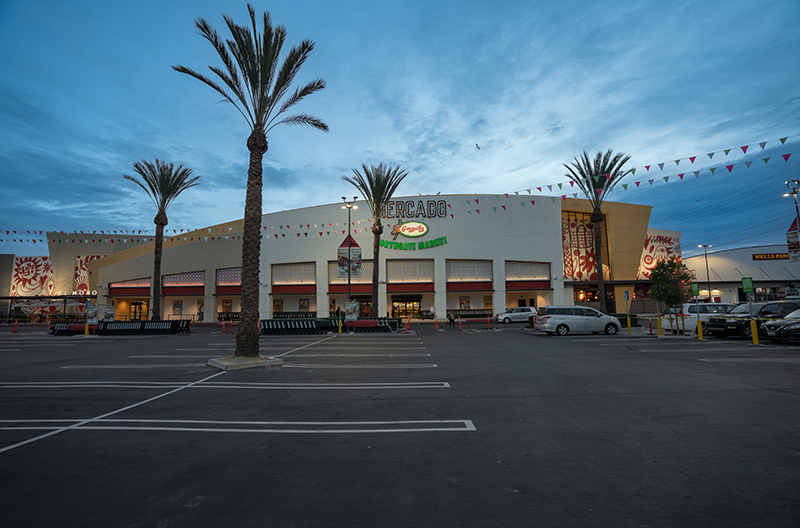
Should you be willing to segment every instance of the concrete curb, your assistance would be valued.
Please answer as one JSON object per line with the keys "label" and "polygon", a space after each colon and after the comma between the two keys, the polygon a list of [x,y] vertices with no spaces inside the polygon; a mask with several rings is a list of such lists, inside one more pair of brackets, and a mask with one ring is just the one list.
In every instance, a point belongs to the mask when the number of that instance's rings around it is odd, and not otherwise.
{"label": "concrete curb", "polygon": [[244,369],[277,366],[285,364],[282,359],[270,357],[239,357],[233,356],[231,357],[215,359],[213,358],[208,360],[207,365],[226,371],[240,370]]}

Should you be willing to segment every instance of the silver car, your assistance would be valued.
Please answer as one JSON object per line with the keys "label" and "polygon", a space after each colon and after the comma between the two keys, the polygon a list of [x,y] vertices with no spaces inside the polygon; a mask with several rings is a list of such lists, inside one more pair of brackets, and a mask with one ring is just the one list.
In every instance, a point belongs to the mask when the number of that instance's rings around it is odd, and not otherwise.
{"label": "silver car", "polygon": [[617,334],[621,328],[621,323],[617,318],[606,315],[592,308],[577,306],[548,306],[539,308],[535,320],[535,330],[545,332],[550,335],[556,334],[562,336],[572,333],[591,333],[598,334],[602,332],[608,335]]}
{"label": "silver car", "polygon": [[509,308],[503,313],[495,315],[495,321],[506,323],[517,322],[526,322],[530,317],[536,313],[534,307],[515,307]]}

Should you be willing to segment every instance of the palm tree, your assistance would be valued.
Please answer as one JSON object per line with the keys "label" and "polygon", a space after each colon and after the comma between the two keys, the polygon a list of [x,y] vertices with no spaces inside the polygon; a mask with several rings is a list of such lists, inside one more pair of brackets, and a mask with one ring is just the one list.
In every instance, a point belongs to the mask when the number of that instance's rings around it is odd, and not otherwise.
{"label": "palm tree", "polygon": [[141,178],[123,174],[124,178],[137,184],[144,190],[153,202],[157,209],[157,213],[154,219],[156,230],[154,258],[154,269],[152,281],[152,294],[151,303],[153,320],[161,320],[161,264],[163,249],[163,237],[164,229],[168,222],[166,210],[183,191],[198,184],[199,177],[190,177],[193,169],[185,168],[181,165],[176,168],[173,163],[167,163],[156,158],[155,163],[142,160],[134,163],[134,170]]}
{"label": "palm tree", "polygon": [[568,171],[567,177],[574,182],[592,203],[593,209],[590,218],[594,231],[594,244],[600,303],[600,311],[607,313],[607,308],[604,283],[602,248],[602,224],[604,217],[602,210],[602,205],[608,194],[622,178],[631,171],[621,168],[631,157],[620,153],[614,155],[610,148],[605,154],[598,152],[593,161],[589,158],[585,150],[580,158],[576,158],[570,165],[564,164]]}
{"label": "palm tree", "polygon": [[313,42],[307,39],[291,49],[281,65],[279,61],[286,34],[285,26],[273,26],[269,12],[264,12],[262,33],[258,30],[254,7],[248,3],[251,26],[238,25],[227,15],[222,15],[233,38],[223,41],[212,26],[204,19],[198,18],[195,23],[201,35],[211,43],[225,67],[208,66],[210,70],[222,81],[224,87],[210,78],[183,66],[172,66],[176,71],[190,75],[212,88],[241,113],[251,129],[247,142],[249,161],[243,229],[241,304],[241,323],[237,334],[235,356],[256,358],[259,354],[258,340],[260,244],[260,229],[262,218],[262,159],[268,148],[267,135],[271,129],[281,124],[309,126],[327,132],[329,127],[318,118],[305,113],[284,115],[291,108],[307,96],[324,88],[325,80],[315,80],[289,94],[291,84],[314,48]]}
{"label": "palm tree", "polygon": [[403,179],[407,176],[407,172],[398,166],[390,169],[382,163],[377,166],[368,167],[362,163],[363,174],[356,169],[352,169],[354,177],[341,176],[343,180],[349,182],[361,192],[371,210],[374,220],[371,230],[374,236],[373,245],[372,309],[373,318],[378,316],[379,261],[379,249],[380,237],[383,232],[383,226],[380,219],[384,212],[386,204],[390,201],[395,191]]}

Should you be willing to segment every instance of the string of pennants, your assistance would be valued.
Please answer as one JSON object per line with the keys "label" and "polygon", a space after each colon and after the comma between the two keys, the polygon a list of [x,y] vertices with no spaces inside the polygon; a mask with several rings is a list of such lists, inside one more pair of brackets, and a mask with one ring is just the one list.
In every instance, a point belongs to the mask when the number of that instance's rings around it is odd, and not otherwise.
{"label": "string of pennants", "polygon": [[[698,179],[702,172],[715,175],[717,171],[732,173],[735,168],[742,166],[749,169],[754,161],[737,162],[678,173],[677,169],[683,161],[685,167],[691,167],[701,156],[697,155],[630,169],[630,175],[635,176],[636,172],[644,172],[655,177],[619,184],[626,192],[631,185],[637,188],[646,183],[651,186],[663,179],[665,183],[693,175]],[[156,240],[150,230],[92,230],[94,231],[58,232],[71,237],[50,239],[51,243],[86,243],[92,242],[147,243]],[[318,224],[299,224],[297,232],[292,225],[262,226],[263,231],[275,231],[277,226],[278,232],[261,233],[270,240],[290,239],[327,236],[347,233],[339,228],[347,226],[347,222],[331,222]],[[165,229],[165,241],[203,242],[242,239],[241,235],[229,234],[242,231],[241,227],[218,228],[184,229]],[[454,211],[450,203],[448,216],[453,219],[460,213],[477,216],[490,209],[494,212],[507,211],[509,207],[517,207],[516,202],[496,205],[484,203],[482,208],[473,208],[473,204],[480,206],[480,198],[465,201],[471,208]],[[710,161],[720,154],[727,156],[732,152],[740,150],[744,154],[757,148],[764,151],[768,145],[777,141],[783,146],[791,138],[800,136],[797,134],[780,138],[737,147],[722,149],[705,154]],[[553,192],[556,186],[558,191],[576,189],[572,180],[494,195],[498,201],[503,197],[509,200],[524,196],[523,191],[532,196],[532,190]],[[22,238],[26,235],[43,235],[44,231],[26,231],[0,230],[0,237],[19,235],[19,238],[0,238],[0,243],[45,243],[46,239],[38,238]],[[351,233],[368,232],[370,227],[357,227],[372,222],[372,218],[351,222]],[[791,152],[775,156],[765,157],[760,160],[767,164],[774,159],[782,159],[786,162],[799,152]],[[577,198],[582,191],[546,197],[554,203],[558,200],[565,200],[569,197]],[[536,201],[527,199],[519,202],[521,207],[534,206]],[[664,167],[670,167],[673,162],[676,170],[669,174],[663,175]],[[99,238],[85,238],[74,235],[96,235],[100,233]],[[180,236],[184,234],[199,234],[211,234],[213,236]],[[167,236],[170,231],[179,237]],[[214,235],[221,231],[229,235]],[[656,166],[661,173],[656,176]],[[144,232],[145,238],[137,237]]]}

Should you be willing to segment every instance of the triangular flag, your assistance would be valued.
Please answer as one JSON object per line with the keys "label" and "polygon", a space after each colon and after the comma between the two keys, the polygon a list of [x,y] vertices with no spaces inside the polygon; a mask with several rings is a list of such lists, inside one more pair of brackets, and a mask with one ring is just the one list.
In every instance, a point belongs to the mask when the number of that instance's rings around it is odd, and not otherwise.
{"label": "triangular flag", "polygon": [[562,183],[558,183],[557,186],[558,184],[559,189],[562,189]]}
{"label": "triangular flag", "polygon": [[533,205],[535,205],[535,200],[532,200],[531,203]]}
{"label": "triangular flag", "polygon": [[694,173],[697,179],[698,177],[699,179],[699,175],[700,171],[694,171]]}
{"label": "triangular flag", "polygon": [[744,154],[745,152],[745,155],[749,146],[743,146],[741,147],[740,147]]}
{"label": "triangular flag", "polygon": [[732,149],[724,149],[725,155],[727,156],[731,150]]}
{"label": "triangular flag", "polygon": [[501,205],[502,209],[505,210],[506,210],[506,206],[505,205]]}
{"label": "triangular flag", "polygon": [[493,206],[493,209],[496,213],[497,211],[497,207],[495,206]]}
{"label": "triangular flag", "polygon": [[693,164],[696,158],[696,156],[692,157],[689,158],[691,163]]}
{"label": "triangular flag", "polygon": [[635,169],[631,169],[631,174],[634,175],[635,175],[635,173],[636,169],[634,168]]}
{"label": "triangular flag", "polygon": [[569,180],[571,181],[569,182],[571,187],[574,187],[574,182],[573,180]]}
{"label": "triangular flag", "polygon": [[548,186],[548,190],[552,192],[552,185],[548,185],[547,188]]}
{"label": "triangular flag", "polygon": [[646,166],[645,165],[646,171],[649,171],[650,167],[650,165]]}
{"label": "triangular flag", "polygon": [[664,163],[658,163],[660,170],[663,170]]}
{"label": "triangular flag", "polygon": [[666,184],[667,183],[668,183],[669,176],[667,176],[663,177],[663,178]]}
{"label": "triangular flag", "polygon": [[675,161],[676,165],[679,165],[680,161],[680,159],[676,160]]}
{"label": "triangular flag", "polygon": [[783,157],[787,163],[791,155],[791,153],[783,155]]}
{"label": "triangular flag", "polygon": [[785,143],[788,138],[789,137],[785,137],[780,139],[782,145],[785,144]]}
{"label": "triangular flag", "polygon": [[711,168],[710,170],[712,174],[712,176],[715,172],[717,168]]}
{"label": "triangular flag", "polygon": [[683,179],[684,173],[680,173],[682,174],[679,174],[679,177],[682,181]]}
{"label": "triangular flag", "polygon": [[772,157],[766,157],[768,158],[763,158],[763,160],[765,163],[766,165],[768,162],[771,158]]}
{"label": "triangular flag", "polygon": [[648,180],[651,186],[653,185],[654,181],[655,180],[652,179]]}
{"label": "triangular flag", "polygon": [[555,199],[557,198],[554,197],[550,197],[551,201],[554,203],[555,203]]}
{"label": "triangular flag", "polygon": [[638,188],[640,184],[640,181],[636,181],[635,184]]}
{"label": "triangular flag", "polygon": [[750,168],[750,167],[752,163],[752,161],[747,161],[749,162],[745,162],[745,165],[748,167],[746,168]]}
{"label": "triangular flag", "polygon": [[479,205],[479,199],[475,199],[477,205],[478,203]]}
{"label": "triangular flag", "polygon": [[567,195],[562,195],[562,201],[565,201],[567,197],[565,196]]}
{"label": "triangular flag", "polygon": [[627,191],[628,184],[624,184],[622,185],[623,189]]}
{"label": "triangular flag", "polygon": [[767,143],[768,142],[763,142],[759,143],[759,144],[762,150],[764,149]]}
{"label": "triangular flag", "polygon": [[734,166],[735,165],[727,165],[726,167],[729,171],[729,173],[733,171],[732,170]]}
{"label": "triangular flag", "polygon": [[713,153],[709,153],[707,154],[710,159],[713,159],[713,157],[715,153],[711,152]]}

